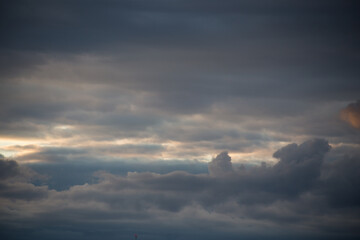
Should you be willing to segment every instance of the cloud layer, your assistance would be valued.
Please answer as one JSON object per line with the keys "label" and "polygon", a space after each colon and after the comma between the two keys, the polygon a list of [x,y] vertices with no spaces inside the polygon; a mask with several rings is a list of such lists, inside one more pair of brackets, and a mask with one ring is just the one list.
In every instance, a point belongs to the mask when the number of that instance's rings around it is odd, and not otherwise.
{"label": "cloud layer", "polygon": [[[53,161],[43,157],[28,159],[23,158],[31,151],[8,150],[16,145],[38,145],[38,149],[59,147],[92,148],[96,145],[118,145],[125,153],[108,151],[108,158],[143,158],[148,145],[155,146],[151,159],[191,159],[210,160],[212,155],[227,150],[249,161],[262,161],[276,149],[290,143],[316,137],[329,139],[333,143],[351,144],[359,141],[359,136],[337,117],[344,106],[357,99],[360,91],[358,62],[359,20],[356,1],[322,1],[292,4],[276,0],[261,4],[250,1],[177,1],[173,3],[154,1],[150,4],[145,1],[105,1],[101,4],[80,0],[68,2],[60,1],[30,3],[20,0],[2,4],[1,29],[4,33],[0,43],[0,78],[2,86],[0,90],[0,126],[2,146],[0,150],[6,156],[20,155],[18,161]],[[59,160],[67,158],[60,155]]]}
{"label": "cloud layer", "polygon": [[360,21],[358,1],[324,0],[291,2],[280,0],[255,1],[185,0],[180,1],[108,0],[39,1],[16,0],[0,2],[0,216],[0,239],[99,239],[126,239],[137,231],[141,239],[260,239],[354,239],[358,237],[359,197],[355,190],[359,183],[358,165],[360,153],[359,116],[360,71],[359,64]]}
{"label": "cloud layer", "polygon": [[[166,239],[168,235],[178,239],[196,239],[201,236],[215,239],[223,235],[231,238],[242,237],[261,237],[263,229],[269,229],[269,240],[279,231],[285,231],[283,236],[292,236],[293,232],[299,238],[312,235],[322,239],[332,239],[350,230],[349,239],[355,239],[360,233],[357,229],[360,197],[357,190],[360,180],[358,172],[359,156],[340,158],[330,162],[324,160],[324,156],[331,148],[325,140],[315,139],[299,144],[290,144],[276,151],[273,155],[280,160],[273,166],[264,166],[234,169],[231,165],[231,159],[226,152],[220,154],[209,163],[210,174],[193,174],[183,171],[177,171],[161,174],[150,172],[130,172],[125,176],[116,175],[101,171],[93,175],[98,179],[96,183],[72,186],[70,189],[62,191],[48,190],[46,186],[36,186],[23,179],[14,180],[20,173],[16,169],[21,168],[13,161],[1,160],[1,167],[15,174],[2,174],[1,203],[2,207],[1,222],[4,236],[22,239],[21,234],[25,233],[43,239],[55,236],[62,237],[61,233],[68,234],[70,238],[85,239],[97,239],[102,235],[110,240],[137,231],[147,239]],[[95,226],[103,230],[91,230]],[[30,233],[27,229],[34,229]]]}

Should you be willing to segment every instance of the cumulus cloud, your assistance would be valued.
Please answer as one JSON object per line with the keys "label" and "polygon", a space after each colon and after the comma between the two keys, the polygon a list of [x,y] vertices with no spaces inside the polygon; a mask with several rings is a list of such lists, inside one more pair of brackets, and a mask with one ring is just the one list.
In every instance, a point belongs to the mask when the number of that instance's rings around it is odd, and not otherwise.
{"label": "cumulus cloud", "polygon": [[23,200],[32,200],[41,198],[47,196],[47,186],[38,187],[31,183],[30,182],[31,180],[43,178],[45,176],[41,176],[32,170],[26,167],[19,165],[15,160],[9,160],[5,159],[0,159],[0,199],[9,199],[16,200],[14,199]]}
{"label": "cumulus cloud", "polygon": [[360,100],[356,101],[358,102],[351,103],[344,109],[341,112],[341,118],[355,128],[356,128],[360,129]]}
{"label": "cumulus cloud", "polygon": [[319,139],[313,139],[305,142],[299,145],[295,144],[290,144],[275,152],[272,156],[281,160],[273,167],[273,174],[277,177],[277,181],[278,186],[284,186],[287,191],[296,193],[300,191],[307,190],[320,175],[325,153],[327,153],[331,148],[326,140]]}
{"label": "cumulus cloud", "polygon": [[[0,201],[5,208],[1,211],[6,214],[0,218],[1,225],[11,218],[9,229],[16,228],[17,221],[24,221],[31,226],[39,226],[50,229],[64,221],[73,224],[71,229],[78,231],[85,235],[90,233],[84,226],[95,224],[109,227],[110,232],[114,228],[109,221],[118,226],[149,229],[166,223],[180,239],[183,235],[174,228],[176,226],[193,231],[193,222],[201,222],[206,226],[213,226],[214,234],[220,234],[223,228],[216,225],[220,220],[222,226],[232,226],[251,223],[254,229],[260,229],[266,224],[270,224],[272,229],[281,229],[284,223],[293,223],[289,228],[294,230],[306,228],[326,235],[324,230],[336,226],[341,233],[348,228],[353,228],[359,220],[357,215],[360,198],[357,189],[360,179],[358,173],[360,158],[356,156],[340,158],[331,162],[324,162],[324,156],[330,149],[328,142],[319,138],[299,144],[290,144],[275,152],[273,156],[280,159],[273,167],[259,166],[240,171],[232,169],[231,158],[227,152],[222,152],[209,163],[209,174],[194,174],[183,171],[176,171],[163,174],[148,172],[129,172],[126,177],[102,171],[95,174],[96,182],[77,185],[62,191],[49,190],[46,186],[36,186],[30,183],[18,180],[10,182],[6,179],[1,181]],[[2,168],[10,172],[19,167],[14,161],[2,162]],[[7,209],[16,209],[31,217],[26,220]],[[245,228],[241,228],[232,233],[238,236],[244,234]],[[341,223],[345,217],[351,222]],[[312,219],[319,219],[315,226]],[[358,231],[352,230],[355,235],[360,234]],[[15,199],[20,202],[14,203],[10,199]],[[343,208],[352,209],[353,213]],[[52,220],[48,219],[51,214]]]}
{"label": "cumulus cloud", "polygon": [[232,168],[231,158],[228,154],[228,152],[222,152],[214,158],[212,160],[209,164],[208,166],[210,175],[217,176],[225,175],[230,173],[233,172],[233,166]]}
{"label": "cumulus cloud", "polygon": [[7,159],[5,157],[1,159],[0,160],[0,180],[4,180],[4,181],[15,178],[17,180],[29,180],[37,178],[42,178],[42,176],[36,173],[36,172],[29,168],[24,166],[19,165],[16,161]]}
{"label": "cumulus cloud", "polygon": [[17,175],[20,173],[19,167],[16,161],[10,160],[6,160],[1,154],[0,157],[0,179],[5,179],[16,176]]}
{"label": "cumulus cloud", "polygon": [[328,197],[327,198],[329,203],[333,206],[339,208],[354,208],[354,207],[358,208],[360,205],[360,191],[355,190],[360,183],[360,154],[356,155],[350,155],[345,154],[340,158],[336,159],[333,161],[327,163],[323,168],[322,175],[320,181],[320,186],[315,190]]}

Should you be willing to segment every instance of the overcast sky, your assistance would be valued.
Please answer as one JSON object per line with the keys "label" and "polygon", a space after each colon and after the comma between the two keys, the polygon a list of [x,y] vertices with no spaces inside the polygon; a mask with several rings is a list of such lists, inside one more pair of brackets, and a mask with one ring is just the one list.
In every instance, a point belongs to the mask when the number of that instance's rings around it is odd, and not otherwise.
{"label": "overcast sky", "polygon": [[360,100],[360,4],[356,1],[325,0],[301,1],[265,0],[261,1],[179,0],[101,0],[45,1],[14,0],[0,2],[0,236],[11,239],[133,239],[136,232],[140,240],[187,239],[358,239],[360,235]]}

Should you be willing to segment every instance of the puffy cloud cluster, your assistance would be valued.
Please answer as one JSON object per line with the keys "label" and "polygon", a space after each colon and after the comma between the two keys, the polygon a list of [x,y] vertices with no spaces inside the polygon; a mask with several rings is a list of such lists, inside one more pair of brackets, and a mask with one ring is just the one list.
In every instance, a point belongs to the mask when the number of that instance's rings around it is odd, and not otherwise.
{"label": "puffy cloud cluster", "polygon": [[0,155],[0,179],[6,179],[10,177],[16,176],[19,172],[19,168],[17,162],[13,161],[9,161],[5,160],[5,158]]}
{"label": "puffy cloud cluster", "polygon": [[227,152],[222,152],[214,158],[212,160],[209,164],[208,166],[210,175],[217,176],[226,175],[234,171],[232,166],[231,159]]}
{"label": "puffy cloud cluster", "polygon": [[[196,239],[196,237],[183,234],[184,230],[199,236],[216,239],[228,229],[227,236],[234,238],[241,236],[261,236],[256,231],[265,227],[273,231],[284,231],[287,235],[292,231],[301,235],[301,229],[308,229],[304,235],[316,232],[317,236],[325,238],[333,237],[331,232],[326,231],[335,227],[340,235],[350,230],[353,237],[358,237],[360,233],[356,228],[359,218],[359,205],[360,199],[357,189],[360,179],[358,172],[360,157],[347,157],[330,162],[324,162],[324,156],[331,148],[325,140],[315,139],[299,144],[291,144],[278,150],[273,155],[280,160],[272,167],[262,166],[239,170],[232,167],[230,156],[225,152],[221,153],[209,163],[209,174],[193,174],[182,171],[176,171],[165,174],[146,172],[129,172],[125,177],[101,171],[94,174],[98,181],[92,184],[76,185],[67,190],[61,191],[49,190],[45,187],[19,181],[8,182],[19,174],[18,165],[13,161],[1,160],[1,171],[9,174],[3,177],[0,195],[1,211],[0,226],[5,227],[5,237],[18,237],[12,230],[27,231],[18,226],[19,221],[33,229],[33,235],[39,228],[57,231],[61,224],[68,223],[63,228],[79,239],[96,239],[105,232],[89,230],[94,224],[108,229],[106,236],[110,239],[115,239],[114,234],[131,234],[127,231],[139,229],[150,239],[166,239],[167,234],[172,234],[179,239]],[[37,233],[43,239],[52,235],[48,232]],[[212,228],[212,233],[198,230]],[[158,225],[165,225],[167,229],[161,229]],[[155,228],[158,235],[151,235]]]}
{"label": "puffy cloud cluster", "polygon": [[48,193],[48,189],[47,186],[42,186],[38,187],[29,182],[31,179],[38,178],[42,178],[40,176],[30,169],[18,165],[16,161],[4,159],[0,159],[0,197],[4,202],[4,199],[11,200],[33,200],[41,198],[46,197]]}

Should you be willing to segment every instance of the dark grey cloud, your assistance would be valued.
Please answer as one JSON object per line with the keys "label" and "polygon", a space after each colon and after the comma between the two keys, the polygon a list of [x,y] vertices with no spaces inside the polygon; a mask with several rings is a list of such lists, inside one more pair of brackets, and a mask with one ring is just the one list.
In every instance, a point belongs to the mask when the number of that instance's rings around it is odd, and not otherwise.
{"label": "dark grey cloud", "polygon": [[0,79],[2,82],[8,80],[13,79],[22,74],[31,75],[31,73],[35,71],[40,64],[45,64],[46,62],[45,56],[44,56],[37,52],[27,51],[6,50],[2,49],[0,52]]}
{"label": "dark grey cloud", "polygon": [[0,179],[4,179],[15,176],[18,174],[19,174],[19,168],[17,162],[12,160],[5,160],[1,154],[0,159]]}
{"label": "dark grey cloud", "polygon": [[13,160],[0,159],[0,198],[2,199],[17,200],[15,199],[26,200],[33,200],[45,197],[47,196],[47,186],[37,187],[33,185],[34,184],[29,183],[30,179],[39,178],[40,176],[32,170],[22,166],[19,166],[17,162]]}
{"label": "dark grey cloud", "polygon": [[232,163],[231,162],[231,158],[228,154],[227,152],[222,152],[214,158],[212,160],[209,164],[209,173],[214,176],[231,174],[233,171]]}
{"label": "dark grey cloud", "polygon": [[172,160],[160,161],[152,161],[150,162],[132,159],[121,160],[117,159],[116,161],[102,162],[98,159],[94,159],[90,162],[88,158],[87,161],[73,161],[42,163],[28,163],[27,166],[40,174],[48,177],[45,182],[43,180],[42,184],[46,183],[50,189],[54,189],[58,191],[68,189],[72,186],[77,185],[82,185],[86,183],[95,183],[96,181],[93,176],[93,173],[99,171],[105,171],[115,175],[126,176],[128,172],[150,172],[160,174],[165,174],[176,171],[182,171],[193,174],[208,174],[208,168],[206,163],[197,161]]}
{"label": "dark grey cloud", "polygon": [[[1,226],[6,226],[4,233],[17,239],[21,239],[21,235],[10,232],[16,229],[19,234],[28,230],[17,227],[19,220],[33,229],[31,236],[40,228],[49,232],[38,235],[50,236],[58,231],[71,232],[80,239],[86,238],[90,233],[89,228],[95,224],[103,229],[108,229],[108,234],[131,234],[127,229],[140,229],[142,235],[150,239],[164,239],[170,234],[181,239],[196,239],[194,235],[207,236],[204,231],[196,231],[197,226],[203,229],[211,227],[214,235],[218,237],[224,234],[232,238],[246,236],[254,238],[263,236],[257,232],[265,226],[275,235],[270,234],[266,239],[272,239],[281,230],[286,237],[291,236],[290,230],[302,237],[331,239],[346,235],[350,231],[351,235],[348,239],[355,239],[359,234],[356,225],[358,221],[358,201],[357,186],[359,181],[358,172],[358,156],[341,158],[328,162],[324,162],[324,155],[331,149],[325,140],[315,139],[299,144],[291,144],[275,152],[274,156],[280,159],[273,167],[261,166],[239,170],[232,168],[229,155],[225,152],[218,155],[209,165],[210,169],[215,168],[214,163],[226,163],[225,170],[221,175],[195,174],[183,171],[175,171],[162,174],[151,172],[130,172],[125,176],[118,175],[102,171],[95,173],[97,181],[75,186],[63,191],[48,190],[47,187],[16,181],[2,187],[0,198],[5,207],[17,209],[19,205],[7,199],[30,200],[21,204],[24,212],[30,211],[37,214],[27,218],[16,217],[11,211],[1,210],[7,214],[1,216]],[[105,233],[97,229],[93,234],[97,236]],[[179,229],[185,230],[192,234],[185,236]],[[156,227],[165,225],[167,230]],[[336,232],[328,231],[335,227]],[[244,227],[236,228],[239,224]],[[221,165],[220,170],[225,169]],[[66,221],[69,225],[63,225]],[[304,228],[309,230],[304,232]]]}
{"label": "dark grey cloud", "polygon": [[[354,99],[359,89],[356,79],[359,72],[356,66],[359,34],[357,32],[359,21],[356,10],[358,5],[354,0],[346,3],[342,1],[321,1],[314,3],[287,3],[283,1],[267,1],[263,4],[248,1],[223,3],[222,1],[191,2],[185,1],[169,3],[162,1],[149,4],[144,1],[124,1],[120,2],[108,1],[103,3],[78,1],[70,2],[58,1],[51,3],[45,2],[30,3],[26,1],[4,4],[3,29],[8,32],[2,40],[4,49],[22,49],[43,52],[68,52],[86,53],[99,51],[109,56],[119,56],[126,59],[127,63],[134,62],[132,69],[145,74],[147,79],[126,81],[115,77],[109,81],[138,85],[145,89],[155,89],[160,91],[158,104],[162,107],[184,109],[195,107],[194,103],[200,104],[201,108],[212,102],[216,94],[242,96],[263,96],[293,98],[320,98],[324,97],[341,100]],[[155,68],[169,73],[159,76],[153,73]],[[117,64],[125,64],[122,60]],[[22,41],[25,35],[27,41]]]}
{"label": "dark grey cloud", "polygon": [[34,186],[33,184],[27,183],[0,183],[0,194],[1,198],[5,198],[11,200],[24,200],[28,201],[32,200],[32,201],[47,197],[48,193],[48,189],[47,186]]}
{"label": "dark grey cloud", "polygon": [[17,163],[17,161],[7,159],[1,155],[0,156],[0,180],[5,181],[10,181],[14,180],[17,181],[19,180],[24,181],[39,178],[42,176],[33,171],[29,168],[25,166],[22,166]]}
{"label": "dark grey cloud", "polygon": [[[243,16],[252,17],[260,16],[271,17],[282,17],[289,20],[288,22],[276,21],[276,33],[280,35],[284,32],[290,35],[317,33],[321,36],[321,34],[348,33],[357,26],[358,20],[355,9],[359,5],[354,1],[345,2],[339,1],[319,1],[315,3],[287,3],[283,1],[265,1],[265,3],[254,3],[250,1],[230,1],[226,3],[219,1],[199,1],[195,3],[190,1],[178,1],[169,3],[165,1],[155,1],[150,4],[145,1],[106,1],[101,4],[95,1],[57,1],[50,3],[46,1],[40,1],[35,4],[25,1],[17,1],[10,3],[3,3],[2,26],[3,32],[8,31],[8,37],[3,39],[3,47],[17,47],[41,49],[90,49],[95,46],[113,45],[117,42],[149,42],[161,44],[168,42],[186,42],[203,39],[208,34],[212,36],[222,33],[219,38],[229,37],[230,32],[225,24],[238,25]],[[234,29],[257,37],[258,32],[246,26]],[[264,25],[260,30],[264,32],[270,31]],[[21,41],[25,36],[28,41]],[[330,24],[325,23],[330,20]]]}
{"label": "dark grey cloud", "polygon": [[360,203],[360,195],[358,191],[351,190],[360,183],[359,170],[360,169],[359,154],[351,156],[346,154],[341,158],[339,158],[334,161],[330,162],[325,165],[324,170],[322,174],[322,179],[321,184],[322,184],[319,188],[320,192],[328,197],[329,202],[332,206],[339,207],[347,208],[358,207]]}
{"label": "dark grey cloud", "polygon": [[[49,176],[45,182],[23,165],[1,158],[0,223],[0,234],[4,239],[48,238],[100,239],[127,238],[140,228],[145,239],[218,239],[299,238],[336,239],[348,232],[349,239],[358,237],[359,197],[355,189],[358,184],[359,135],[357,129],[342,121],[340,112],[347,105],[342,116],[348,123],[357,113],[357,103],[353,103],[359,96],[359,4],[355,1],[337,1],[289,2],[280,0],[258,1],[137,1],[36,1],[18,0],[0,3],[0,100],[1,154],[19,153],[13,157],[20,162],[39,160],[43,163],[28,165]],[[251,154],[249,158],[236,160],[253,163],[240,168],[225,152],[214,158],[208,167],[202,162],[190,165],[157,163],[145,164],[145,160],[162,158],[183,159],[206,159],[205,155],[226,150],[233,152],[235,156]],[[263,159],[266,153],[292,142],[315,137],[328,139],[333,146],[331,152],[327,141],[318,139],[284,147],[274,153],[279,162],[268,165],[270,157]],[[125,161],[121,164],[96,164],[104,160]],[[92,178],[91,172],[103,169]],[[254,162],[262,162],[263,166],[253,166]],[[260,234],[259,229],[266,232],[266,237]]]}
{"label": "dark grey cloud", "polygon": [[[300,145],[292,144],[285,147],[275,152],[273,156],[281,160],[273,167],[276,176],[278,177],[276,185],[280,187],[281,191],[287,190],[285,191],[291,194],[308,189],[320,175],[321,167],[323,163],[324,155],[330,150],[330,146],[326,141],[319,139],[304,142]],[[283,182],[285,179],[293,184],[291,186]]]}
{"label": "dark grey cloud", "polygon": [[[26,1],[2,2],[1,27],[4,36],[1,40],[1,78],[0,100],[2,110],[0,114],[0,129],[5,136],[18,137],[44,138],[50,136],[67,138],[82,136],[100,141],[119,138],[138,137],[157,138],[163,141],[197,142],[221,150],[225,149],[237,151],[248,146],[264,146],[274,139],[296,140],[294,136],[306,133],[307,137],[324,137],[336,142],[354,142],[358,139],[352,130],[341,125],[330,113],[358,98],[360,87],[358,79],[358,33],[359,20],[357,12],[358,3],[354,1],[319,1],[312,3],[289,3],[282,1],[267,1],[261,3],[230,1],[177,1],[169,3],[165,1],[155,1],[150,4],[145,1],[106,1],[101,4],[95,1],[41,1],[34,3]],[[188,122],[182,124],[194,127],[181,128],[178,120],[199,113],[208,121],[207,128]],[[260,128],[266,131],[270,129],[277,132],[279,136],[259,136],[258,140],[252,141],[244,135],[258,134]],[[53,131],[55,125],[74,125],[78,129],[70,131]],[[224,140],[224,138],[245,138],[240,144]],[[322,106],[331,106],[330,110],[321,110]]]}

